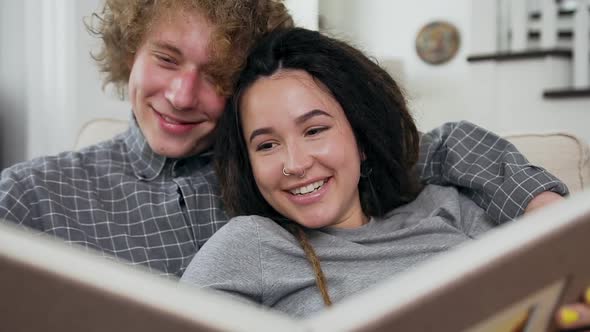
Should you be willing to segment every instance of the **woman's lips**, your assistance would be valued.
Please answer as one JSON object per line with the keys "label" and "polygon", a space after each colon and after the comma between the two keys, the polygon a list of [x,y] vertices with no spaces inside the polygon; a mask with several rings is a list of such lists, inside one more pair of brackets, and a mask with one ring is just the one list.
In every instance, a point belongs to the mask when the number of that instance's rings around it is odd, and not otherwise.
{"label": "woman's lips", "polygon": [[332,183],[332,177],[329,177],[325,183],[317,190],[307,194],[299,195],[295,195],[288,191],[287,190],[288,199],[293,203],[299,205],[307,205],[316,203],[322,200],[327,193]]}

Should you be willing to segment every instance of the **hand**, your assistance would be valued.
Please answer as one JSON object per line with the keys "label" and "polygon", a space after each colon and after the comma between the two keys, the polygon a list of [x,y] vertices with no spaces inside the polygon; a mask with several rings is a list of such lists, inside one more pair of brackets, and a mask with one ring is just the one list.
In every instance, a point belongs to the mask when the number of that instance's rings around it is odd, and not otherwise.
{"label": "hand", "polygon": [[588,287],[585,292],[582,302],[564,305],[560,307],[556,314],[556,323],[559,328],[565,331],[571,330],[582,331],[590,331],[590,287]]}
{"label": "hand", "polygon": [[532,211],[563,200],[565,199],[560,195],[554,192],[546,191],[534,197],[529,203],[525,209],[524,214],[530,213]]}

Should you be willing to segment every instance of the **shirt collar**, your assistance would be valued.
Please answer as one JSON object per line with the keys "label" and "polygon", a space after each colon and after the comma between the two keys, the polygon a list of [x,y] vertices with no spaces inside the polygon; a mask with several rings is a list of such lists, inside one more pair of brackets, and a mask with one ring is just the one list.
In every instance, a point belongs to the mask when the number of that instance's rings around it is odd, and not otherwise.
{"label": "shirt collar", "polygon": [[129,158],[134,172],[137,178],[150,181],[155,179],[163,170],[167,160],[166,157],[155,153],[148,144],[133,115],[128,130],[125,137],[125,143],[127,146],[129,153]]}
{"label": "shirt collar", "polygon": [[192,169],[198,169],[204,165],[208,164],[212,161],[213,153],[211,149],[196,156],[179,160],[165,157],[154,152],[149,145],[137,123],[136,119],[133,115],[129,127],[124,139],[129,153],[129,157],[135,176],[139,179],[149,181],[156,179],[163,171],[167,163],[172,163],[176,165],[178,161],[182,161],[183,166]]}

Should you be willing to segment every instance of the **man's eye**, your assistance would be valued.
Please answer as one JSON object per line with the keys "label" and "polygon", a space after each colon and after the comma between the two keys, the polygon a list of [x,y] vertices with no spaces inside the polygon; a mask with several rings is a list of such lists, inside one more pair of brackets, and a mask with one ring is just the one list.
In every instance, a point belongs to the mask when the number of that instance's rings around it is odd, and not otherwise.
{"label": "man's eye", "polygon": [[309,129],[305,132],[306,137],[307,136],[313,136],[317,135],[322,132],[328,129],[328,127],[314,127]]}
{"label": "man's eye", "polygon": [[155,56],[159,61],[164,63],[167,64],[176,64],[176,61],[172,58],[168,56],[160,54],[156,54]]}
{"label": "man's eye", "polygon": [[276,146],[276,143],[268,142],[260,144],[256,147],[256,151],[267,151],[271,149],[275,146]]}

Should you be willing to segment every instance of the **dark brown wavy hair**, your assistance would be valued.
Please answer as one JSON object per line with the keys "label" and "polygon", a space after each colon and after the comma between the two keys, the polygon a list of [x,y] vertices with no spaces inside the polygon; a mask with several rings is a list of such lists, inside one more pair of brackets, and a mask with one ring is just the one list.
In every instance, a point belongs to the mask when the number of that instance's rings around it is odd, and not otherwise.
{"label": "dark brown wavy hair", "polygon": [[419,135],[401,90],[389,74],[360,51],[346,43],[314,31],[298,28],[274,30],[255,46],[247,61],[246,65],[237,82],[234,95],[229,101],[218,125],[215,149],[216,155],[216,170],[220,181],[225,207],[230,215],[258,215],[270,218],[282,224],[295,235],[301,244],[316,274],[316,282],[327,306],[331,303],[318,259],[306,238],[304,229],[281,215],[265,201],[256,184],[250,164],[245,142],[242,133],[239,107],[242,96],[259,78],[270,76],[284,69],[306,71],[319,83],[327,88],[341,106],[352,128],[359,147],[367,158],[361,163],[361,177],[358,185],[362,209],[366,216],[382,216],[389,211],[414,199],[419,190],[417,177],[413,170],[418,157]]}
{"label": "dark brown wavy hair", "polygon": [[186,13],[195,12],[201,14],[211,22],[215,28],[210,45],[212,63],[205,69],[215,82],[218,92],[223,95],[229,95],[253,43],[263,35],[276,28],[293,26],[293,21],[281,0],[106,0],[103,9],[85,20],[87,30],[102,41],[100,50],[92,55],[104,76],[104,84],[114,83],[121,97],[124,97],[131,69],[132,60],[150,28],[160,19],[173,19],[173,15],[180,12]]}

